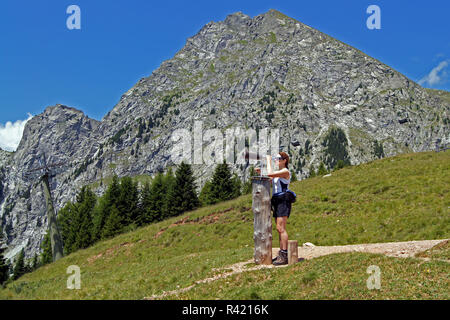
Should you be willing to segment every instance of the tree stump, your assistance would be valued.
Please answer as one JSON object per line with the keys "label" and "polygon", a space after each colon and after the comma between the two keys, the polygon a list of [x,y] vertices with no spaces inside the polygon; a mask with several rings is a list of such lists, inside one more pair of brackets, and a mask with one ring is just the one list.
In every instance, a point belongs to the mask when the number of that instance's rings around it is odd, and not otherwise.
{"label": "tree stump", "polygon": [[254,254],[254,260],[256,264],[272,265],[272,230],[271,209],[270,178],[266,176],[260,176],[258,177],[252,177],[252,208],[254,215],[254,232],[253,237],[255,245]]}
{"label": "tree stump", "polygon": [[297,240],[288,240],[288,264],[294,264],[298,262],[298,244]]}

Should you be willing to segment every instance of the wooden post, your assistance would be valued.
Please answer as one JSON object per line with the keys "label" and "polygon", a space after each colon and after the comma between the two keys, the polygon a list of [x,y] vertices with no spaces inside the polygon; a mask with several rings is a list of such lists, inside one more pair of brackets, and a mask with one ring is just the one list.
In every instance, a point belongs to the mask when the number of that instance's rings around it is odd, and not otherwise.
{"label": "wooden post", "polygon": [[272,231],[271,208],[270,178],[266,176],[260,176],[258,177],[252,177],[252,208],[254,215],[254,232],[253,237],[255,245],[254,254],[254,260],[256,264],[272,265]]}
{"label": "wooden post", "polygon": [[294,264],[298,262],[298,244],[297,240],[288,240],[288,264]]}

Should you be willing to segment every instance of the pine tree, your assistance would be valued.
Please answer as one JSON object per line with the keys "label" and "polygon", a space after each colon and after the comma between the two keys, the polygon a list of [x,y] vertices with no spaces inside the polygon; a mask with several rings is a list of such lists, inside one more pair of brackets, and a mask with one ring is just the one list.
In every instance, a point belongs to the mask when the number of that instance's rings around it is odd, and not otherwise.
{"label": "pine tree", "polygon": [[93,227],[92,238],[93,242],[94,242],[99,240],[103,238],[101,236],[104,225],[109,214],[109,211],[108,211],[112,204],[108,203],[108,202],[106,198],[106,194],[98,198],[98,202],[93,212]]}
{"label": "pine tree", "polygon": [[215,200],[212,197],[212,190],[211,192],[212,182],[210,181],[206,181],[200,193],[199,198],[200,203],[204,206],[207,205],[213,204]]}
{"label": "pine tree", "polygon": [[102,238],[105,239],[112,237],[122,232],[123,228],[123,220],[117,208],[116,208],[114,204],[111,208],[111,212],[106,221],[104,227],[102,231]]}
{"label": "pine tree", "polygon": [[162,208],[162,219],[177,215],[178,214],[177,201],[175,192],[176,184],[176,179],[173,173],[172,168],[169,168],[166,174],[163,179],[163,189],[165,190],[163,207]]}
{"label": "pine tree", "polygon": [[63,242],[64,252],[65,255],[70,254],[73,250],[74,245],[76,241],[76,228],[75,230],[76,208],[72,202],[68,202],[58,213],[58,222],[60,229]]}
{"label": "pine tree", "polygon": [[58,217],[59,223],[61,230],[64,246],[64,253],[67,255],[81,248],[86,248],[93,243],[93,236],[92,238],[93,227],[92,218],[97,199],[96,195],[87,187],[83,187],[77,195],[75,203],[68,202],[64,208],[60,210]]}
{"label": "pine tree", "polygon": [[3,254],[4,254],[5,249],[3,246],[2,239],[3,239],[2,235],[2,231],[0,228],[0,286],[4,284],[3,283],[7,281],[9,277],[9,266]]}
{"label": "pine tree", "polygon": [[325,164],[322,162],[321,162],[319,167],[317,171],[317,174],[318,176],[322,176],[328,174],[328,172],[326,168],[325,169]]}
{"label": "pine tree", "polygon": [[235,198],[240,196],[241,194],[242,183],[240,179],[236,173],[233,176],[232,180],[233,184],[233,189],[232,198]]}
{"label": "pine tree", "polygon": [[190,165],[183,162],[179,166],[176,171],[174,184],[171,184],[169,189],[167,199],[167,203],[172,203],[171,213],[170,211],[171,216],[175,216],[187,211],[191,210],[199,206],[199,202],[198,197],[196,192],[196,188],[195,179]]}
{"label": "pine tree", "polygon": [[92,218],[94,209],[97,202],[97,198],[95,194],[91,191],[89,187],[83,187],[80,192],[80,195],[77,200],[76,210],[75,214],[77,215],[76,221],[77,225],[74,226],[76,234],[74,247],[72,252],[79,249],[86,248],[93,243],[92,235],[93,227]]}
{"label": "pine tree", "polygon": [[137,183],[133,182],[132,177],[122,177],[120,184],[120,190],[119,197],[117,200],[116,208],[118,209],[123,225],[126,226],[136,222],[138,216],[139,204],[139,194],[138,190]]}
{"label": "pine tree", "polygon": [[[222,201],[229,200],[241,195],[242,183],[238,176],[235,173],[232,177],[231,171],[228,165],[224,162],[216,167],[216,168],[211,181],[207,181],[201,191],[200,195],[201,203],[205,205],[208,204],[213,204]],[[249,180],[244,186],[245,192],[251,192],[251,181]],[[251,166],[250,176],[254,175],[254,170]]]}
{"label": "pine tree", "polygon": [[312,178],[316,176],[316,172],[313,165],[311,165],[309,169],[309,178]]}
{"label": "pine tree", "polygon": [[115,204],[117,200],[120,195],[120,183],[119,179],[117,175],[114,175],[112,181],[112,182],[107,191],[108,197],[109,199],[110,197],[111,202]]}
{"label": "pine tree", "polygon": [[150,203],[148,211],[148,216],[151,221],[158,221],[162,220],[164,216],[162,212],[164,208],[165,204],[165,198],[166,192],[164,182],[164,178],[162,173],[158,173],[152,182],[151,187],[151,196],[149,197]]}
{"label": "pine tree", "polygon": [[213,175],[211,190],[211,197],[215,203],[221,201],[230,200],[233,196],[235,187],[232,180],[231,173],[229,166],[224,162],[217,166]]}
{"label": "pine tree", "polygon": [[182,207],[183,212],[195,209],[201,204],[198,199],[197,190],[196,192],[197,187],[191,165],[182,162],[177,170],[176,175],[176,186],[182,186],[182,192],[184,203]]}
{"label": "pine tree", "polygon": [[341,169],[349,165],[347,164],[342,160],[338,160],[337,164],[336,165],[333,170],[334,171]]}
{"label": "pine tree", "polygon": [[27,264],[25,264],[25,273],[29,273],[33,272],[32,261],[28,261],[30,262]]}
{"label": "pine tree", "polygon": [[16,280],[26,273],[25,258],[24,249],[22,249],[18,257],[13,270],[13,280]]}
{"label": "pine tree", "polygon": [[376,158],[384,158],[385,156],[384,152],[383,145],[382,143],[378,142],[378,140],[375,140],[374,143],[374,154]]}
{"label": "pine tree", "polygon": [[53,260],[52,250],[51,245],[51,240],[48,231],[44,237],[43,241],[41,244],[41,251],[42,249],[41,258],[41,264],[44,265],[52,262]]}
{"label": "pine tree", "polygon": [[145,225],[154,221],[154,217],[152,217],[150,213],[150,209],[152,205],[151,187],[150,182],[146,181],[141,191],[140,196],[140,204],[141,202],[140,210],[140,214],[137,220],[138,227],[139,226],[141,226]]}
{"label": "pine tree", "polygon": [[32,261],[31,268],[32,271],[37,270],[35,269],[39,268],[39,262],[37,254],[35,254]]}
{"label": "pine tree", "polygon": [[120,196],[120,189],[119,178],[114,174],[112,182],[108,187],[104,195],[99,199],[98,204],[95,208],[93,212],[94,217],[93,220],[93,232],[92,237],[93,241],[102,239],[103,230],[106,222],[108,218],[111,213],[113,208],[117,208],[117,203]]}

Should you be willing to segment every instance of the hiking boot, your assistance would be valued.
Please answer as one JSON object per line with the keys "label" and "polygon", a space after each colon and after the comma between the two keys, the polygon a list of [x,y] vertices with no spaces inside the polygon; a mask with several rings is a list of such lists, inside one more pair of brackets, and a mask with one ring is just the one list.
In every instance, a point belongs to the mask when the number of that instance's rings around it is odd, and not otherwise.
{"label": "hiking boot", "polygon": [[288,264],[288,258],[287,253],[288,252],[284,253],[280,251],[279,254],[273,263],[273,265],[284,265]]}
{"label": "hiking boot", "polygon": [[278,251],[278,253],[276,257],[274,258],[272,258],[272,264],[276,259],[277,261],[279,254],[280,256],[280,251]]}

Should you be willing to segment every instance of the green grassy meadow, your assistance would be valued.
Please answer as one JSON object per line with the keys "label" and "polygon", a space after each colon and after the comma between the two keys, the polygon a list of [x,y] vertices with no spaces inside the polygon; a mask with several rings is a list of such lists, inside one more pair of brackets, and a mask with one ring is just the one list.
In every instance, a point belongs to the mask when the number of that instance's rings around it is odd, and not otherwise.
{"label": "green grassy meadow", "polygon": [[[236,199],[188,212],[168,220],[146,226],[74,253],[24,276],[0,290],[0,299],[139,299],[190,286],[196,281],[218,274],[216,269],[253,258],[253,214],[251,208],[251,195],[245,195]],[[450,151],[404,154],[338,170],[329,177],[317,177],[293,183],[291,187],[298,196],[287,225],[290,239],[296,239],[300,243],[311,242],[317,245],[335,245],[416,240],[450,239]],[[187,292],[169,296],[164,299],[449,299],[449,264],[449,248],[447,243],[422,253],[420,257],[429,257],[430,261],[413,258],[402,259],[373,254],[357,253],[335,254],[305,261],[288,267],[248,271],[209,283],[197,285]],[[381,290],[369,290],[365,284],[369,275],[366,271],[369,265],[378,265],[381,271]],[[69,265],[78,265],[81,271],[81,290],[69,290],[66,285],[69,275],[66,271]],[[273,247],[279,246],[277,233],[273,225]]]}

